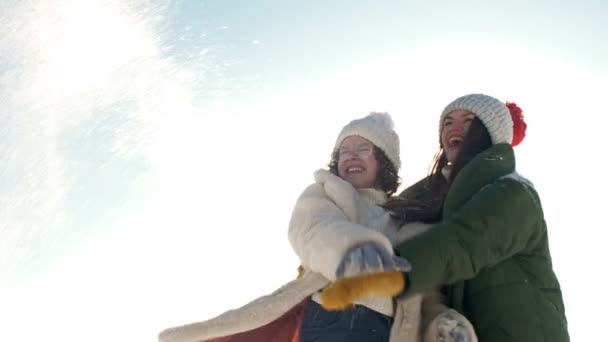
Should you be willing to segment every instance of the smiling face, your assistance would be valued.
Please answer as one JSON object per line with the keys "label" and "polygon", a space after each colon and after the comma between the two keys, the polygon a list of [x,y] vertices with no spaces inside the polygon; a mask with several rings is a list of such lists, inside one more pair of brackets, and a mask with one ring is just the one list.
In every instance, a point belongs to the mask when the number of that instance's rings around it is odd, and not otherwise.
{"label": "smiling face", "polygon": [[356,188],[372,188],[375,186],[378,172],[378,162],[374,154],[374,146],[371,142],[364,138],[359,136],[349,136],[342,141],[338,150],[338,175],[342,178],[349,182]]}
{"label": "smiling face", "polygon": [[463,142],[467,134],[472,121],[475,117],[474,113],[464,110],[455,110],[447,115],[442,123],[441,138],[441,144],[445,152],[448,162],[453,163],[456,159]]}

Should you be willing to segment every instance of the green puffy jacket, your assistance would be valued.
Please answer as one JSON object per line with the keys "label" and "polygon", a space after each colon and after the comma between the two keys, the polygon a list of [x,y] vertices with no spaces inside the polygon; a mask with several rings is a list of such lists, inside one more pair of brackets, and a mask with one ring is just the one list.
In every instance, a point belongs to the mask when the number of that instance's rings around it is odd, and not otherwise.
{"label": "green puffy jacket", "polygon": [[[479,154],[464,167],[453,182],[446,196],[443,211],[443,220],[427,232],[398,246],[396,251],[412,264],[413,270],[408,275],[408,288],[405,295],[426,291],[442,284],[447,285],[448,305],[464,314],[474,325],[480,342],[524,341],[537,342],[558,342],[569,341],[564,307],[560,286],[552,268],[546,225],[540,200],[532,185],[515,172],[515,160],[512,147],[507,144],[498,144]],[[415,193],[406,189],[404,195]]]}

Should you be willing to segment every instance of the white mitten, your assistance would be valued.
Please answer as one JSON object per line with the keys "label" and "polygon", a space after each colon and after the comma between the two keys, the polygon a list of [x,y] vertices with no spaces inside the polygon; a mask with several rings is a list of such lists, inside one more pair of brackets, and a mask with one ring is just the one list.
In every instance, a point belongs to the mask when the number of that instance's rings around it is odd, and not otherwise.
{"label": "white mitten", "polygon": [[477,342],[478,340],[476,334],[472,325],[467,318],[455,310],[451,309],[447,309],[447,310],[438,315],[429,325],[425,334],[424,342]]}

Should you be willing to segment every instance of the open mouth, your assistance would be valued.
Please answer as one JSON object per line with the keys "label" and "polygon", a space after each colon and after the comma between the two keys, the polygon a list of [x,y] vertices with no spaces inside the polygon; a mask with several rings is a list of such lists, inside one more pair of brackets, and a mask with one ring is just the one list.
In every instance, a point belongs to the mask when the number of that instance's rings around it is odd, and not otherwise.
{"label": "open mouth", "polygon": [[449,138],[448,143],[448,147],[452,148],[456,148],[461,146],[463,142],[463,138],[458,136],[454,136],[454,137]]}
{"label": "open mouth", "polygon": [[365,170],[361,167],[357,166],[347,167],[346,171],[348,174],[355,173],[360,173],[364,171]]}

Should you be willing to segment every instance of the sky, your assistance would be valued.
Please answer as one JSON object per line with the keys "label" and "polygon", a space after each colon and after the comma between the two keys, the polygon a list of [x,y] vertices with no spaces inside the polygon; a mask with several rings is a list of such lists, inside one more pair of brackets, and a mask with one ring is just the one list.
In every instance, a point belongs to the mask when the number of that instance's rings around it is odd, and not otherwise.
{"label": "sky", "polygon": [[0,6],[0,281],[0,341],[153,341],[161,329],[212,317],[269,292],[295,277],[298,261],[287,240],[287,225],[296,196],[313,180],[312,173],[327,164],[335,138],[344,124],[371,111],[390,111],[401,139],[402,189],[425,176],[438,145],[438,116],[445,105],[460,95],[479,91],[522,106],[528,125],[528,136],[516,149],[518,171],[535,183],[544,207],[555,271],[562,285],[572,341],[585,341],[602,335],[603,285],[607,279],[599,263],[607,258],[603,241],[605,184],[600,173],[607,167],[601,145],[607,114],[604,102],[608,85],[608,5],[602,1],[527,2],[449,1],[331,1],[288,2],[284,1],[24,0],[5,0]]}

